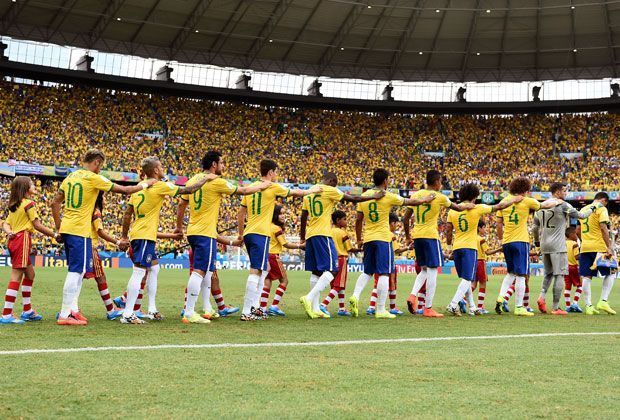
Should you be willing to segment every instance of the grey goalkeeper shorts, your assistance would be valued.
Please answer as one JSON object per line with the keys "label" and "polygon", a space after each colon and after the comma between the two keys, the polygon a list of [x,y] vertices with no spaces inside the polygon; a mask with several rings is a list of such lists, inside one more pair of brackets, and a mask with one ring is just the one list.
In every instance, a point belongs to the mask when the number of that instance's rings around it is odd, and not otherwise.
{"label": "grey goalkeeper shorts", "polygon": [[561,253],[549,253],[543,254],[543,258],[544,270],[545,274],[562,275],[568,275],[568,261],[567,252]]}

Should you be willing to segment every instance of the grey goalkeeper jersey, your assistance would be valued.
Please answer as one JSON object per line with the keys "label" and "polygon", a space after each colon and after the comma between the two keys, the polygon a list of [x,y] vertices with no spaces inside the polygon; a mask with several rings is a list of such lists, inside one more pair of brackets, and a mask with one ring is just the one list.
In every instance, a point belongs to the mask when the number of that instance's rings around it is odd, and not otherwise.
{"label": "grey goalkeeper jersey", "polygon": [[534,218],[534,224],[533,235],[536,242],[540,242],[541,250],[543,254],[567,252],[566,244],[565,231],[570,225],[570,218],[584,219],[590,215],[595,207],[591,205],[587,206],[581,211],[576,210],[573,206],[566,202],[563,203],[551,209],[546,209],[537,211]]}

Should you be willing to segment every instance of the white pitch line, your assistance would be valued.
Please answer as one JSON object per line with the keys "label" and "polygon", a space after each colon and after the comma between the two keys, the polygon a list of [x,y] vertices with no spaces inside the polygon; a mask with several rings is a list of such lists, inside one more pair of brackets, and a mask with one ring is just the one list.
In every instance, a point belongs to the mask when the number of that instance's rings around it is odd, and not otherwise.
{"label": "white pitch line", "polygon": [[553,333],[519,334],[488,336],[467,336],[433,337],[356,340],[332,341],[292,342],[239,343],[199,344],[168,344],[144,346],[117,346],[39,349],[6,350],[0,351],[0,355],[18,355],[35,354],[115,351],[148,350],[177,349],[207,349],[240,348],[283,347],[314,347],[327,346],[381,344],[434,342],[447,341],[474,340],[511,339],[526,338],[564,337],[585,336],[605,336],[620,335],[620,332],[574,332],[572,333]]}

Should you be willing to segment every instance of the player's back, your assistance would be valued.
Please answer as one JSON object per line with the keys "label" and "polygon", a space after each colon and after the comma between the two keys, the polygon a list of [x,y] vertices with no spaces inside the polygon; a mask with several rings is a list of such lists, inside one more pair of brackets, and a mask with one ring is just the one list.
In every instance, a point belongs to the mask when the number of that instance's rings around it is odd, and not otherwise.
{"label": "player's back", "polygon": [[602,223],[609,224],[610,221],[608,211],[606,207],[600,207],[595,210],[588,218],[580,220],[581,228],[581,236],[582,240],[581,253],[598,252],[606,252],[606,245],[604,241],[600,224]]}
{"label": "player's back", "polygon": [[[373,200],[362,202],[357,204],[357,211],[363,214],[364,218],[364,242],[376,241],[391,242],[392,234],[389,227],[389,215],[392,207],[402,205],[405,199],[393,193],[387,192],[384,197],[378,200]],[[374,195],[379,191],[376,189],[369,189],[361,195],[366,196],[370,196]]]}
{"label": "player's back", "polygon": [[471,209],[458,212],[454,210],[450,210],[448,214],[448,220],[453,226],[455,233],[453,244],[453,249],[467,248],[472,249],[478,249],[478,236],[477,232],[478,228],[478,223],[482,215],[490,213],[492,209],[489,205],[480,204]]}
{"label": "player's back", "polygon": [[65,200],[60,232],[62,233],[85,237],[89,237],[91,229],[91,219],[95,204],[99,191],[107,191],[111,190],[114,184],[106,178],[101,175],[82,169],[70,173],[61,184],[60,189],[64,192]]}
{"label": "player's back", "polygon": [[322,184],[318,184],[323,191],[305,196],[303,200],[302,209],[308,212],[308,217],[306,235],[306,239],[315,236],[326,236],[331,237],[332,230],[331,227],[331,216],[334,210],[334,207],[337,202],[341,201],[344,195],[340,190],[334,187]]}
{"label": "player's back", "polygon": [[412,236],[413,239],[420,238],[439,239],[438,225],[438,218],[443,207],[450,207],[451,202],[449,198],[438,191],[429,190],[425,189],[421,189],[413,194],[412,198],[423,198],[435,193],[435,200],[418,206],[409,207],[413,210],[414,226]]}
{"label": "player's back", "polygon": [[134,220],[129,233],[130,240],[141,239],[155,241],[159,224],[159,219],[162,206],[166,196],[175,196],[180,188],[171,182],[158,181],[149,188],[135,193],[131,195],[129,202],[133,207],[134,215]]}
{"label": "player's back", "polygon": [[[269,187],[262,191],[257,192],[253,194],[243,196],[241,204],[247,208],[247,223],[244,231],[244,235],[253,234],[257,234],[270,237],[270,228],[277,197],[285,197],[289,195],[290,190],[277,183],[273,183]],[[249,185],[257,185],[262,181],[257,181]]]}
{"label": "player's back", "polygon": [[565,245],[566,247],[565,233],[566,229],[569,225],[569,220],[568,213],[569,209],[567,203],[563,203],[550,209],[542,209],[536,212],[535,216],[539,225],[540,239],[540,245],[542,253],[561,253],[566,252]]}
{"label": "player's back", "polygon": [[[507,208],[497,212],[497,216],[502,217],[504,229],[502,240],[503,245],[504,244],[512,242],[523,242],[530,243],[529,234],[527,224],[529,216],[532,211],[536,211],[540,209],[540,203],[536,200],[530,197],[525,197],[521,202],[513,204]],[[502,201],[511,199],[515,196],[509,194]]]}
{"label": "player's back", "polygon": [[[188,202],[189,210],[190,214],[187,231],[187,235],[199,235],[213,238],[217,238],[217,226],[221,201],[223,196],[229,194],[233,194],[238,188],[221,178],[217,178],[206,183],[199,189],[192,194],[184,195],[181,197]],[[198,182],[205,176],[203,172],[192,177],[186,184],[191,185]]]}

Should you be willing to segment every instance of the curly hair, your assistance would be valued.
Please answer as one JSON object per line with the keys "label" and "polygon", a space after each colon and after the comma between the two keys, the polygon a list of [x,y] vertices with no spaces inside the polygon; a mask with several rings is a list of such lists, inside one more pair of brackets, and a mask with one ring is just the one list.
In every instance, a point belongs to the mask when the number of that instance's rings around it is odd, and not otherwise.
{"label": "curly hair", "polygon": [[521,195],[526,193],[530,191],[532,187],[531,181],[526,177],[518,177],[513,180],[509,185],[508,190],[511,195]]}
{"label": "curly hair", "polygon": [[458,196],[461,201],[470,201],[474,200],[478,197],[480,193],[480,189],[477,185],[472,183],[469,183],[462,186],[459,192]]}

